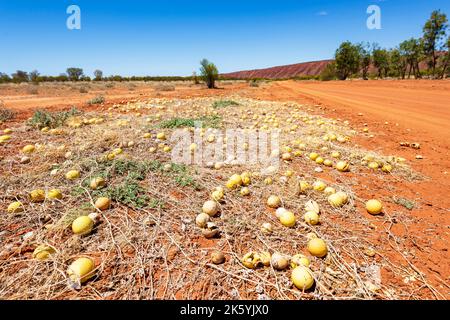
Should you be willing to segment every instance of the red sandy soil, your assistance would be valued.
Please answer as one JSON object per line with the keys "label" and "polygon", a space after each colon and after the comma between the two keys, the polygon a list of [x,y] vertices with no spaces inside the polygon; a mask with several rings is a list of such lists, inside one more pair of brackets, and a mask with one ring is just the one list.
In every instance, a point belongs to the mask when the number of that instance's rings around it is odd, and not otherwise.
{"label": "red sandy soil", "polygon": [[[87,94],[81,94],[75,90],[47,90],[44,85],[39,87],[39,93],[34,95],[26,94],[24,88],[0,87],[0,100],[4,101],[6,107],[19,111],[19,119],[28,118],[34,108],[66,109],[73,105],[87,107],[85,101],[101,93],[106,97],[107,105],[123,101],[155,97],[175,97],[186,98],[211,95],[225,96],[233,94],[264,100],[293,101],[316,106],[311,112],[348,121],[351,127],[359,132],[352,142],[365,148],[385,154],[404,157],[414,170],[424,175],[426,179],[410,182],[388,175],[349,175],[358,182],[353,189],[360,199],[380,198],[385,204],[386,216],[369,216],[363,208],[363,200],[357,203],[358,209],[372,221],[375,230],[367,236],[377,249],[380,260],[384,255],[397,264],[408,266],[418,272],[415,276],[423,279],[439,292],[424,287],[421,297],[433,299],[450,299],[450,255],[448,251],[450,236],[450,198],[448,194],[450,185],[450,81],[412,80],[387,80],[331,82],[301,81],[276,81],[253,88],[244,82],[221,83],[221,89],[208,90],[198,85],[176,84],[176,91],[157,91],[152,85],[140,83],[131,91],[127,89],[127,84],[118,84],[112,89],[93,89]],[[398,274],[382,272],[383,279],[399,286],[408,286]],[[393,202],[393,196],[406,198],[417,203],[411,211]],[[398,145],[403,141],[420,143],[422,149],[418,150]],[[366,134],[362,133],[365,123],[370,131]],[[423,156],[422,160],[415,159],[418,154]],[[347,226],[353,227],[350,220]],[[409,223],[398,222],[403,219]]]}

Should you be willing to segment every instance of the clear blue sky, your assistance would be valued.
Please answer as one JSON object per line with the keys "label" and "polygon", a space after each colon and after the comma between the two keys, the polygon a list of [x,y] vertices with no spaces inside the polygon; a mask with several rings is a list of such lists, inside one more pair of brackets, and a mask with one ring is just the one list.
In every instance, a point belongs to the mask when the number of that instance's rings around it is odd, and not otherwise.
{"label": "clear blue sky", "polygon": [[[337,46],[344,40],[377,42],[382,46],[391,47],[408,38],[420,36],[422,27],[432,10],[440,9],[450,16],[450,1],[446,0],[347,0],[297,0],[293,1],[235,0],[149,0],[105,1],[83,0],[0,0],[0,72],[11,73],[18,69],[29,71],[36,69],[43,74],[59,75],[69,66],[82,67],[88,76],[97,68],[103,70],[105,75],[117,74],[126,75],[190,75],[198,66],[200,59],[205,57],[216,63],[220,72],[227,72],[331,58]],[[370,30],[366,28],[367,8],[371,3],[381,7],[382,30]],[[68,30],[66,26],[66,7],[76,3],[81,9],[81,30]]]}

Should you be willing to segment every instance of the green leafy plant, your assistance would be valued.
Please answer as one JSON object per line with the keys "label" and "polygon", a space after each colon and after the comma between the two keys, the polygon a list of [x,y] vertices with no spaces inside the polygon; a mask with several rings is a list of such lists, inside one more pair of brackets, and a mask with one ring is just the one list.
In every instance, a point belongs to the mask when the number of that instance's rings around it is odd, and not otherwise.
{"label": "green leafy plant", "polygon": [[73,107],[69,111],[55,112],[51,112],[43,110],[39,110],[35,111],[32,117],[29,121],[28,124],[32,126],[40,129],[44,127],[54,128],[62,126],[68,118],[76,115],[80,114],[80,111]]}
{"label": "green leafy plant", "polygon": [[212,107],[217,109],[218,108],[224,108],[232,106],[236,106],[240,104],[232,100],[218,100],[213,103]]}
{"label": "green leafy plant", "polygon": [[212,115],[210,116],[205,116],[197,118],[174,118],[163,121],[159,123],[157,127],[162,128],[173,128],[190,127],[194,127],[197,121],[203,127],[207,127],[216,128],[220,125],[221,121],[221,117],[217,115]]}
{"label": "green leafy plant", "polygon": [[203,59],[200,63],[201,64],[200,73],[203,80],[204,80],[206,84],[209,89],[215,88],[215,82],[218,78],[218,74],[219,74],[217,67],[213,63],[208,61],[207,59]]}
{"label": "green leafy plant", "polygon": [[16,113],[12,110],[5,108],[3,103],[4,102],[0,101],[0,122],[1,122],[13,119],[15,117]]}
{"label": "green leafy plant", "polygon": [[97,104],[101,104],[105,102],[105,98],[103,96],[99,95],[100,96],[97,96],[93,98],[92,99],[87,101],[87,104],[90,105]]}

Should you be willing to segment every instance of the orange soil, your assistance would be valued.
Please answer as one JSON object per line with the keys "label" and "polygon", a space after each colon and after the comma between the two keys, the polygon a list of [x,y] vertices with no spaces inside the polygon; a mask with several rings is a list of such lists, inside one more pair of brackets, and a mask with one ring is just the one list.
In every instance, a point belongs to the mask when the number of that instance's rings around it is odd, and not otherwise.
{"label": "orange soil", "polygon": [[[242,82],[223,85],[218,90],[207,90],[200,86],[177,84],[176,91],[158,91],[148,84],[138,83],[132,92],[128,91],[125,84],[117,84],[113,89],[92,91],[86,94],[70,91],[62,92],[47,91],[41,86],[37,95],[24,94],[24,89],[7,89],[0,87],[0,98],[7,107],[19,111],[19,120],[28,117],[34,108],[67,108],[73,105],[86,107],[85,101],[100,93],[106,97],[107,105],[125,100],[159,97],[176,97],[183,98],[214,95],[224,96],[234,94],[264,100],[293,101],[317,106],[314,113],[349,121],[351,127],[360,132],[352,141],[365,148],[387,155],[395,155],[405,157],[413,169],[428,178],[420,181],[408,182],[389,175],[354,175],[350,173],[352,179],[358,179],[354,189],[359,199],[378,198],[383,200],[387,214],[383,216],[368,216],[363,208],[363,200],[357,203],[358,210],[367,215],[374,225],[374,232],[366,235],[378,250],[377,262],[385,256],[400,265],[410,266],[420,272],[415,276],[424,279],[439,292],[426,288],[422,296],[426,298],[450,298],[450,256],[448,252],[450,220],[450,198],[448,192],[450,185],[450,138],[450,81],[408,80],[392,80],[376,81],[319,82],[313,81],[279,81],[253,88]],[[414,201],[417,205],[410,211],[392,201],[393,196],[406,198]],[[400,286],[407,286],[398,274],[382,272],[383,281],[388,281]],[[416,150],[399,146],[400,141],[421,143],[421,150]],[[365,123],[369,129],[368,135],[361,133]],[[415,159],[418,154],[423,156],[422,160]],[[353,227],[350,220],[347,226]]]}

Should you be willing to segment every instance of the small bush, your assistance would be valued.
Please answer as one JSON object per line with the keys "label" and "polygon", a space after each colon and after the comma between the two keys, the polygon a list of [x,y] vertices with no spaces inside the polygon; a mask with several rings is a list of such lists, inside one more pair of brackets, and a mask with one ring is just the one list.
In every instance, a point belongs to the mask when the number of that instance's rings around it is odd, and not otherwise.
{"label": "small bush", "polygon": [[40,129],[45,127],[54,128],[64,125],[65,121],[70,117],[77,115],[80,113],[76,108],[72,107],[72,109],[68,111],[56,112],[51,112],[43,110],[39,110],[35,111],[31,119],[28,124],[32,126]]}
{"label": "small bush", "polygon": [[255,80],[251,80],[253,81],[250,81],[249,86],[252,87],[259,87],[259,82]]}
{"label": "small bush", "polygon": [[215,101],[212,106],[212,107],[217,109],[218,108],[224,108],[232,106],[236,106],[240,104],[232,100],[218,100],[220,101]]}
{"label": "small bush", "polygon": [[39,92],[37,87],[34,86],[32,87],[27,88],[27,92],[28,94],[37,95]]}
{"label": "small bush", "polygon": [[337,79],[337,75],[336,66],[334,62],[330,63],[329,63],[321,73],[319,77],[320,80],[323,81],[328,81],[335,80]]}
{"label": "small bush", "polygon": [[220,125],[221,117],[216,115],[211,116],[205,116],[197,118],[174,118],[167,120],[162,121],[158,126],[160,128],[170,128],[191,127],[195,127],[196,122],[201,122],[201,127],[205,127],[216,128]]}
{"label": "small bush", "polygon": [[79,88],[79,92],[82,93],[88,93],[89,91],[87,87],[85,86],[83,86]]}
{"label": "small bush", "polygon": [[176,89],[174,85],[164,84],[159,84],[155,86],[155,90],[158,91],[175,91]]}
{"label": "small bush", "polygon": [[87,103],[88,105],[101,104],[105,102],[105,98],[101,95],[95,97],[94,98],[87,101]]}
{"label": "small bush", "polygon": [[415,207],[415,203],[412,201],[405,198],[395,198],[393,199],[395,203],[404,207],[409,210],[411,210]]}
{"label": "small bush", "polygon": [[5,108],[3,103],[4,102],[0,101],[0,122],[2,122],[13,119],[15,117],[16,113],[12,110]]}

